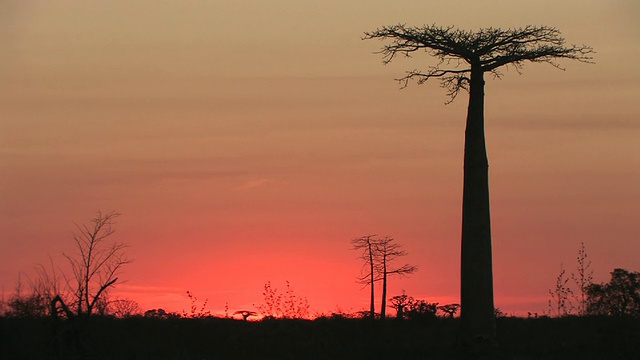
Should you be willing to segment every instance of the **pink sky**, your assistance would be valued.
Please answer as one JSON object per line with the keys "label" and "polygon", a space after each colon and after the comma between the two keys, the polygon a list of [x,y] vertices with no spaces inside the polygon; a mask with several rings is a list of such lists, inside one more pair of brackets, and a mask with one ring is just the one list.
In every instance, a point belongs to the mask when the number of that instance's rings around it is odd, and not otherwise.
{"label": "pink sky", "polygon": [[527,65],[522,76],[509,69],[502,80],[488,80],[486,111],[491,183],[496,305],[508,313],[544,312],[561,263],[572,272],[581,241],[585,243],[597,281],[605,281],[615,266],[640,271],[640,102],[640,72],[635,62],[640,53],[639,5],[634,1],[501,2],[345,1],[78,1],[7,1],[0,3],[0,267],[0,285],[10,294],[20,273],[33,275],[33,266],[52,258],[62,265],[61,251],[71,252],[73,224],[85,222],[99,210],[121,212],[113,239],[130,244],[126,254],[135,261],[124,269],[125,282],[112,295],[136,299],[143,308],[188,309],[187,289],[208,303],[211,311],[245,309],[262,302],[262,287],[266,281],[283,290],[287,279],[298,295],[307,297],[313,311],[365,309],[369,294],[354,282],[361,266],[350,246],[350,239],[372,233],[393,236],[409,253],[405,260],[421,268],[413,277],[391,281],[389,295],[406,294],[442,303],[458,301],[463,138],[466,96],[445,107],[446,92],[435,83],[399,90],[393,79],[410,69],[430,64],[426,56],[382,66],[375,52],[383,43],[359,40],[365,31],[396,23],[454,25],[466,29],[547,24],[558,27],[569,41],[594,46],[596,65],[564,62],[567,72],[536,64]]}

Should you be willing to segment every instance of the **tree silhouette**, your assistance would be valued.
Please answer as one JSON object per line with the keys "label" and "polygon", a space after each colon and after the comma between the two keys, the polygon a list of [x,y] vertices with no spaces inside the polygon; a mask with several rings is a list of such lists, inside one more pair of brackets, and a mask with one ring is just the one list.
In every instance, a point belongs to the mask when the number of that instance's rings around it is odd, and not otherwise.
{"label": "tree silhouette", "polygon": [[591,284],[588,290],[588,313],[592,315],[633,316],[640,316],[640,272],[629,272],[628,270],[617,268],[611,274],[611,279],[609,283],[603,284]]}
{"label": "tree silhouette", "polygon": [[436,318],[436,315],[438,303],[430,303],[425,300],[419,300],[417,299],[410,303],[408,308],[407,315],[409,319],[416,320],[427,320]]}
{"label": "tree silhouette", "polygon": [[361,251],[359,258],[364,261],[362,275],[357,278],[357,282],[370,287],[370,306],[369,315],[373,320],[375,317],[375,303],[374,282],[377,280],[375,274],[375,263],[374,259],[375,255],[374,240],[375,235],[366,235],[352,240],[352,249]]}
{"label": "tree silhouette", "polygon": [[453,318],[457,312],[460,308],[460,305],[456,303],[452,303],[454,304],[447,304],[440,306],[437,307],[437,309],[448,315],[449,318]]}
{"label": "tree silhouette", "polygon": [[449,102],[453,101],[462,89],[469,92],[469,101],[466,121],[464,163],[461,261],[461,339],[467,343],[494,342],[495,330],[488,172],[488,162],[486,150],[484,128],[484,74],[489,73],[496,77],[501,77],[500,68],[510,65],[519,73],[525,62],[542,62],[560,68],[554,59],[562,58],[590,62],[593,49],[588,46],[567,46],[558,29],[546,26],[528,26],[516,29],[485,28],[474,32],[433,25],[410,27],[400,24],[381,28],[365,33],[364,39],[391,40],[390,44],[383,46],[381,52],[384,64],[390,63],[397,55],[411,56],[414,52],[423,51],[439,61],[425,71],[415,70],[409,71],[399,80],[405,87],[411,79],[421,84],[432,78],[439,78],[442,86],[448,89]]}
{"label": "tree silhouette", "polygon": [[126,318],[141,314],[140,306],[137,302],[131,299],[126,298],[122,299],[116,299],[109,302],[109,314],[118,318]]}
{"label": "tree silhouette", "polygon": [[370,305],[369,316],[375,319],[375,296],[374,287],[376,281],[382,281],[383,285],[380,317],[384,319],[386,315],[386,301],[388,277],[395,275],[403,276],[411,274],[417,270],[416,266],[405,264],[399,267],[393,267],[389,264],[398,258],[406,255],[405,251],[401,250],[401,245],[396,242],[393,238],[389,237],[379,238],[374,235],[368,235],[352,240],[352,249],[361,251],[360,257],[364,262],[361,274],[357,279],[357,282],[370,287]]}
{"label": "tree silhouette", "polygon": [[403,291],[403,294],[395,296],[390,299],[390,306],[396,310],[396,315],[397,319],[403,319],[405,316],[405,311],[414,301],[413,297],[406,295]]}
{"label": "tree silhouette", "polygon": [[[124,255],[123,250],[127,245],[115,242],[108,244],[104,242],[114,233],[113,222],[120,214],[116,212],[111,212],[104,214],[98,212],[97,216],[90,221],[90,225],[76,225],[78,232],[74,234],[74,238],[77,254],[73,256],[64,254],[71,266],[72,272],[72,278],[67,280],[72,283],[72,294],[76,315],[91,315],[104,293],[118,281],[117,275],[122,267],[130,262]],[[63,304],[63,300],[58,296],[58,301]]]}
{"label": "tree silhouette", "polygon": [[247,310],[241,310],[234,312],[234,315],[240,315],[242,316],[244,321],[247,321],[249,316],[250,317],[259,315],[256,312]]}
{"label": "tree silhouette", "polygon": [[374,243],[375,257],[378,261],[377,268],[379,275],[382,279],[382,300],[380,318],[383,319],[386,317],[386,301],[388,277],[393,275],[404,276],[414,273],[418,269],[415,265],[405,264],[399,267],[392,267],[390,263],[391,263],[399,257],[406,256],[406,252],[401,249],[401,245],[396,242],[392,237],[386,237],[381,239],[377,239]]}

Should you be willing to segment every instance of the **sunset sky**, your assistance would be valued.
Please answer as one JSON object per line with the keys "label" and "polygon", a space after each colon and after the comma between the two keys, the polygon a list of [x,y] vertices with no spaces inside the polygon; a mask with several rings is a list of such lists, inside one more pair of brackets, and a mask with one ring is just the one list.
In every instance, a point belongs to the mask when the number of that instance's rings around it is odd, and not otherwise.
{"label": "sunset sky", "polygon": [[574,272],[580,243],[584,241],[597,282],[606,281],[614,267],[640,271],[640,21],[640,3],[636,0],[445,1],[177,0],[0,0],[0,283],[9,295],[19,277],[34,276],[33,266],[53,260],[63,267],[62,252],[72,253],[74,223],[85,223],[100,210],[121,212],[113,239],[131,245],[125,252],[134,262],[126,266],[112,297],[136,299],[144,310],[158,307],[177,311],[188,308],[187,289],[215,312],[249,309],[262,302],[262,287],[268,281],[281,290],[288,279],[296,294],[307,297],[313,312],[354,311],[367,308],[368,292],[355,282],[362,265],[349,240],[367,234],[392,235],[409,254],[404,260],[420,268],[412,277],[390,280],[389,296],[402,294],[443,303],[458,302],[461,216],[463,140],[467,93],[445,106],[446,92],[436,82],[400,89],[394,79],[415,67],[426,67],[434,61],[421,54],[384,66],[376,52],[384,42],[360,39],[365,31],[396,23],[452,25],[465,29],[542,25],[557,26],[569,43],[587,44],[595,48],[595,64],[563,61],[564,72],[545,64],[526,64],[522,75],[509,68],[502,80],[487,79],[486,113],[493,229],[495,302],[506,313],[546,312],[550,289],[561,267]]}

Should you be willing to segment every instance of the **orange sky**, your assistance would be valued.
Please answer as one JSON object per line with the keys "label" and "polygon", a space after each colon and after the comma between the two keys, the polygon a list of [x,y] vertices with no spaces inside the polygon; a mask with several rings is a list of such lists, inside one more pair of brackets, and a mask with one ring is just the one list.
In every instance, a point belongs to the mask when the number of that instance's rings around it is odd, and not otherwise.
{"label": "orange sky", "polygon": [[131,245],[126,254],[136,260],[124,270],[126,280],[113,294],[137,299],[144,309],[162,307],[179,311],[189,308],[186,290],[209,302],[209,310],[221,311],[227,301],[232,311],[260,303],[263,283],[270,281],[281,290],[288,279],[297,294],[307,297],[313,311],[365,309],[368,293],[354,282],[361,265],[349,247],[351,238],[374,233],[395,237],[409,253],[405,260],[421,268],[413,277],[390,282],[390,296],[405,292],[431,301],[457,302],[458,290],[463,138],[466,96],[445,107],[446,92],[435,83],[399,90],[393,79],[409,69],[429,63],[425,56],[384,66],[376,52],[382,42],[359,40],[365,31],[396,23],[454,25],[468,29],[546,24],[558,27],[569,41],[594,46],[596,65],[564,62],[565,72],[540,64],[526,65],[522,76],[509,69],[502,80],[488,80],[486,111],[491,183],[496,304],[506,312],[546,311],[548,294],[562,263],[571,271],[581,242],[585,242],[598,281],[604,281],[615,266],[639,271],[640,237],[640,72],[636,64],[640,51],[640,6],[634,1],[412,1],[149,1],[6,1],[0,2],[0,176],[0,284],[10,293],[21,271],[31,275],[33,266],[71,251],[73,223],[87,221],[99,209],[120,211],[115,238]]}

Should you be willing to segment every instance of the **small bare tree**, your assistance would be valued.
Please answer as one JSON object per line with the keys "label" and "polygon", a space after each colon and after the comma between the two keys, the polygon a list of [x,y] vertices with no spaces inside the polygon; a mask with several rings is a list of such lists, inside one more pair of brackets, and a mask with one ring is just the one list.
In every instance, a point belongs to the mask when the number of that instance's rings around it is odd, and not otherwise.
{"label": "small bare tree", "polygon": [[382,279],[382,300],[380,318],[383,319],[386,317],[386,302],[388,278],[390,276],[396,275],[401,277],[409,275],[418,270],[417,266],[406,264],[399,267],[394,267],[390,264],[400,257],[406,256],[406,252],[400,248],[402,246],[389,236],[381,239],[377,239],[374,244],[375,250],[375,256],[377,259],[377,270],[379,275]]}
{"label": "small bare tree", "polygon": [[98,211],[97,216],[89,221],[89,225],[84,224],[80,225],[76,224],[77,231],[73,236],[77,253],[73,255],[63,254],[70,264],[72,275],[66,279],[71,289],[75,315],[82,315],[89,316],[93,314],[102,297],[106,295],[106,291],[118,282],[118,274],[122,267],[131,262],[124,255],[125,244],[116,242],[107,243],[107,239],[115,232],[113,225],[114,221],[120,214],[116,212],[103,213]]}
{"label": "small bare tree", "polygon": [[387,303],[386,305],[388,277],[394,275],[405,276],[413,273],[417,270],[416,266],[405,264],[399,267],[394,267],[390,264],[398,258],[406,255],[405,251],[401,250],[401,245],[396,242],[393,238],[389,237],[379,238],[374,235],[368,235],[352,240],[352,249],[361,251],[359,258],[364,261],[360,276],[357,278],[357,282],[370,287],[370,307],[369,314],[371,318],[375,318],[375,282],[382,281],[382,300],[380,317],[385,319]]}
{"label": "small bare tree", "polygon": [[136,301],[126,298],[122,299],[116,299],[109,302],[109,314],[114,316],[117,318],[126,318],[142,314],[139,304]]}
{"label": "small bare tree", "polygon": [[357,282],[370,287],[370,304],[369,315],[373,320],[375,317],[375,297],[374,284],[376,280],[375,271],[376,266],[375,261],[375,235],[367,235],[352,240],[352,250],[361,251],[359,257],[364,263],[361,271],[361,275],[357,278]]}

